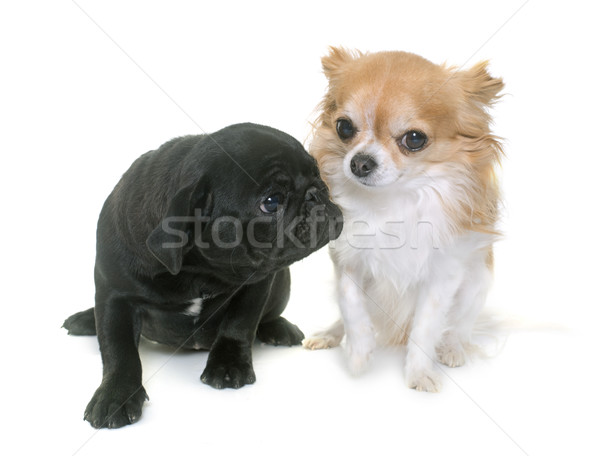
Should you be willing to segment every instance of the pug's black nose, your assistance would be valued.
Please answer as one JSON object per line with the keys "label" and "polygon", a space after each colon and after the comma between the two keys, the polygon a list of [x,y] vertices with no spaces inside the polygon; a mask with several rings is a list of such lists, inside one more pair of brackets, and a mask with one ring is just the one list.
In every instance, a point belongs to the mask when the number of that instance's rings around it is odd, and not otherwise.
{"label": "pug's black nose", "polygon": [[365,177],[374,170],[377,166],[377,162],[370,156],[366,154],[359,153],[354,156],[351,160],[350,166],[352,173],[358,177]]}
{"label": "pug's black nose", "polygon": [[307,191],[305,195],[305,201],[317,202],[319,201],[318,194],[319,190],[315,187],[310,187]]}

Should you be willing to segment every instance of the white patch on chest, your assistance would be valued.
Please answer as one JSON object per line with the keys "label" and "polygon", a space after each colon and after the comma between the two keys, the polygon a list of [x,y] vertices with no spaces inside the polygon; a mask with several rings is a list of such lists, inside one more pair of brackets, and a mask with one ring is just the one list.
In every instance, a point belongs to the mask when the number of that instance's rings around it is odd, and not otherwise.
{"label": "white patch on chest", "polygon": [[190,316],[197,317],[200,315],[202,308],[203,298],[195,298],[190,301],[189,300],[190,304],[183,312],[183,314]]}
{"label": "white patch on chest", "polygon": [[336,200],[344,212],[344,229],[339,238],[331,243],[332,254],[338,263],[349,266],[359,276],[375,278],[380,281],[386,277],[399,290],[403,290],[419,282],[428,275],[432,257],[437,255],[442,248],[449,246],[449,228],[438,198],[433,194],[425,192],[382,192],[372,193],[348,186],[347,191]]}

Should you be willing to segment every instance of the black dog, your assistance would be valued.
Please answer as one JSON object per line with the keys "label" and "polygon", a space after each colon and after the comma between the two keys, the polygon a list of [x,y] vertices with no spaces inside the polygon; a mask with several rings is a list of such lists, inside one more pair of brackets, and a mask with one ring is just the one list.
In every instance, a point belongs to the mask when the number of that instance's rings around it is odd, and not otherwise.
{"label": "black dog", "polygon": [[211,350],[201,381],[216,388],[237,388],[255,381],[251,350],[255,337],[269,344],[296,345],[305,337],[298,328],[280,316],[288,301],[290,284],[289,265],[315,251],[339,235],[342,227],[340,210],[331,201],[314,160],[295,139],[275,129],[252,124],[240,124],[225,128],[211,135],[189,136],[175,139],[137,159],[124,175],[104,204],[98,221],[95,272],[95,308],[70,316],[64,323],[70,334],[97,334],[103,362],[103,380],[87,407],[84,417],[94,427],[116,428],[139,420],[147,396],[142,383],[142,370],[138,350],[139,335],[154,341],[182,348]]}

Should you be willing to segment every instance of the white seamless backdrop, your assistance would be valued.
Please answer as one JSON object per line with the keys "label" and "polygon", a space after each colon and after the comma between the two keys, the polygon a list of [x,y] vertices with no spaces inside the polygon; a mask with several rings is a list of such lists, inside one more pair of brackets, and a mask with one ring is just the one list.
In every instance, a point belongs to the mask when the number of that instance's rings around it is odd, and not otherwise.
{"label": "white seamless backdrop", "polygon": [[[598,189],[599,148],[595,142],[598,125],[598,20],[590,2],[480,1],[260,2],[63,1],[4,2],[0,8],[0,129],[2,137],[1,193],[2,207],[1,359],[0,398],[2,406],[0,447],[4,454],[120,455],[125,454],[328,454],[592,455],[600,452],[597,436],[600,374],[597,362],[599,302]],[[359,378],[348,374],[340,348],[319,352],[257,345],[254,354],[257,383],[238,390],[215,391],[199,381],[207,353],[181,352],[143,342],[140,348],[148,396],[141,422],[115,431],[95,430],[82,420],[84,408],[101,379],[101,362],[95,337],[68,337],[60,326],[67,315],[92,306],[95,224],[103,201],[134,158],[175,136],[213,131],[232,123],[247,121],[271,125],[305,141],[326,83],[318,60],[332,44],[368,51],[407,49],[436,62],[467,66],[489,58],[493,74],[505,78],[506,95],[494,110],[495,133],[505,138],[506,158],[501,172],[505,199],[502,227],[506,237],[496,246],[496,278],[488,306],[519,319],[519,329],[509,334],[495,357],[474,361],[459,369],[445,369],[445,389],[439,394],[418,393],[404,386],[401,350],[379,349],[368,372]],[[293,292],[285,315],[309,334],[337,319],[331,265],[325,248],[292,267]]]}

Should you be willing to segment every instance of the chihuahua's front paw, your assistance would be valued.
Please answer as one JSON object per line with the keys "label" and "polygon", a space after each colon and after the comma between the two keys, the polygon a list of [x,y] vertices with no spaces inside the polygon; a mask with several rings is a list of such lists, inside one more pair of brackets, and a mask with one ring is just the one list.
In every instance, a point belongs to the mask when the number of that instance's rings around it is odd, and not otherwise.
{"label": "chihuahua's front paw", "polygon": [[95,428],[117,428],[137,422],[140,418],[142,413],[142,408],[144,401],[148,399],[146,392],[142,385],[127,385],[116,382],[103,382],[97,390],[88,405],[83,418]]}
{"label": "chihuahua's front paw", "polygon": [[302,345],[306,348],[312,350],[326,349],[339,346],[344,336],[345,332],[343,321],[340,319],[330,327],[322,331],[317,332],[308,338],[307,338],[302,341]]}
{"label": "chihuahua's front paw", "polygon": [[462,345],[458,340],[453,343],[447,343],[443,342],[440,346],[436,348],[436,351],[439,361],[448,366],[453,368],[461,366],[465,364],[466,358],[466,354],[464,349]]}
{"label": "chihuahua's front paw", "polygon": [[372,354],[376,346],[376,342],[374,336],[371,331],[366,331],[359,336],[352,336],[348,335],[346,343],[346,354],[348,362],[348,366],[352,374],[358,375],[365,371],[369,363]]}
{"label": "chihuahua's front paw", "polygon": [[435,366],[431,360],[422,356],[415,356],[409,352],[407,356],[407,361],[405,369],[405,375],[407,384],[410,388],[414,388],[418,391],[433,392],[438,392],[441,388],[441,380]]}
{"label": "chihuahua's front paw", "polygon": [[316,350],[332,348],[337,346],[340,344],[340,340],[334,336],[327,334],[316,334],[303,340],[302,343],[303,347],[310,350]]}
{"label": "chihuahua's front paw", "polygon": [[202,382],[217,389],[230,388],[238,389],[245,385],[254,383],[256,379],[252,364],[251,349],[238,341],[226,338],[216,341],[210,352],[206,367],[200,378]]}
{"label": "chihuahua's front paw", "polygon": [[441,380],[438,374],[432,370],[423,370],[425,371],[412,372],[407,375],[407,383],[409,387],[418,390],[416,391],[433,392],[439,392],[441,388]]}

